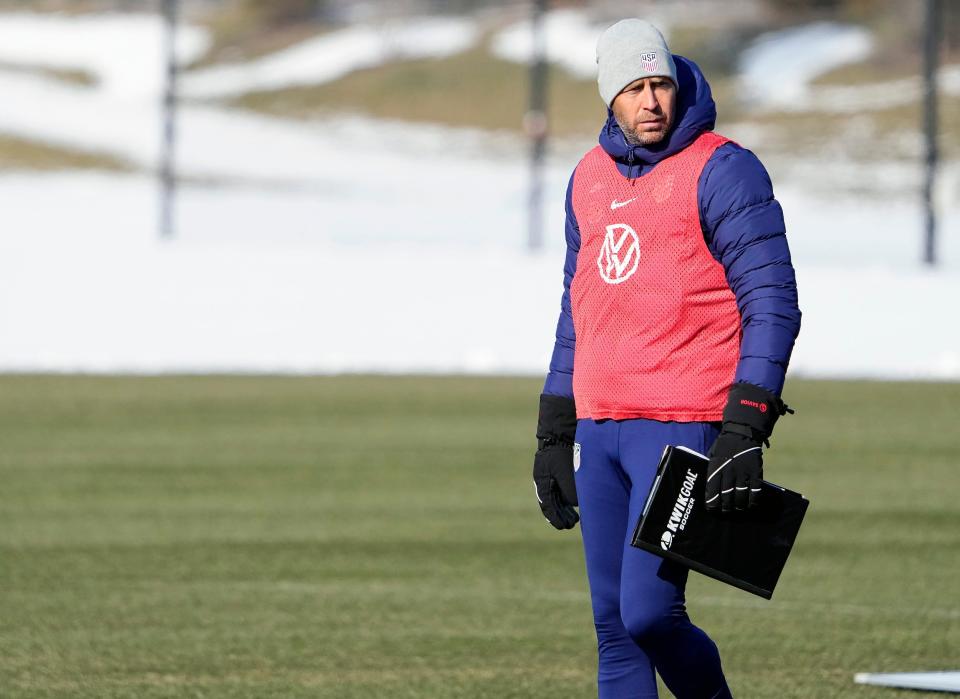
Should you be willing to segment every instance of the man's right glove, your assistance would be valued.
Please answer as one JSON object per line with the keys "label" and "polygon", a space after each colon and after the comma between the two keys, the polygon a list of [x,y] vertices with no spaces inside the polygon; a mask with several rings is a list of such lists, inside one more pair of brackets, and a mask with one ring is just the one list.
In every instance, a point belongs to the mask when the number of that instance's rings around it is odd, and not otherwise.
{"label": "man's right glove", "polygon": [[573,447],[576,429],[576,414],[575,403],[572,399],[543,393],[540,397],[540,405],[537,431],[538,449],[534,457],[533,478],[540,507],[548,522],[558,529],[569,529],[574,527],[579,520],[579,516],[574,508],[578,503],[574,478],[573,457]]}
{"label": "man's right glove", "polygon": [[787,412],[793,412],[780,398],[759,386],[747,383],[736,383],[731,387],[723,416],[721,432],[709,452],[709,461],[705,491],[705,507],[712,512],[748,509],[758,506],[763,476],[761,443],[767,443],[777,419]]}

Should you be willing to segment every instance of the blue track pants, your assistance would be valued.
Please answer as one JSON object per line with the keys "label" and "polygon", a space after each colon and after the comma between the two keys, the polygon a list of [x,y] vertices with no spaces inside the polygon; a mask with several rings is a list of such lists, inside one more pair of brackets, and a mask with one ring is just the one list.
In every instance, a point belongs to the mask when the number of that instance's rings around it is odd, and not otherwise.
{"label": "blue track pants", "polygon": [[598,686],[600,699],[657,698],[655,669],[677,699],[723,699],[731,696],[722,671],[717,647],[703,631],[691,623],[685,608],[686,568],[635,548],[629,543],[665,445],[683,445],[705,454],[719,433],[715,424],[699,422],[683,423],[638,419],[621,421],[580,419],[577,426],[576,439],[581,448],[576,477],[584,549],[599,650]]}

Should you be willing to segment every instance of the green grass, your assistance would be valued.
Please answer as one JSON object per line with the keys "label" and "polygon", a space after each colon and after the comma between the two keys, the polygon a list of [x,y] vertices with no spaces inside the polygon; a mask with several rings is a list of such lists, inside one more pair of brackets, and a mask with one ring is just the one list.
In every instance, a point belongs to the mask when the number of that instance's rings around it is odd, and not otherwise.
{"label": "green grass", "polygon": [[[102,0],[0,0],[0,11],[7,12],[21,12],[27,9],[32,12],[46,12],[70,15],[78,15],[96,13],[103,13],[109,6]],[[116,5],[121,3],[112,3]]]}
{"label": "green grass", "polygon": [[66,84],[83,87],[94,87],[98,82],[98,78],[94,73],[81,69],[53,68],[46,66],[12,63],[0,61],[0,70],[7,73],[13,72],[56,80]]}
{"label": "green grass", "polygon": [[[483,47],[446,58],[388,62],[384,66],[354,72],[338,80],[319,85],[250,93],[234,100],[233,105],[281,116],[299,118],[311,118],[344,111],[354,111],[377,117],[426,122],[438,122],[452,125],[486,129],[521,130],[528,99],[528,69],[524,66],[496,58]],[[551,130],[557,135],[597,133],[605,118],[605,111],[594,82],[573,79],[566,71],[553,67],[549,69]]]}
{"label": "green grass", "polygon": [[217,64],[253,60],[290,47],[296,44],[316,37],[328,31],[329,27],[318,22],[294,23],[271,27],[262,26],[258,17],[250,13],[249,8],[234,4],[203,14],[199,22],[210,32],[211,44],[203,55],[191,64],[190,68],[200,68]]}
{"label": "green grass", "polygon": [[[538,513],[529,476],[539,380],[405,377],[277,378],[258,377],[124,378],[0,376],[0,693],[5,699],[63,697],[338,697],[589,697],[594,695],[595,645],[578,533],[552,531]],[[960,423],[960,385],[809,382],[791,381],[785,398],[799,411],[779,424],[767,460],[767,476],[809,495],[813,505],[774,599],[769,603],[694,574],[687,591],[690,615],[718,641],[734,693],[747,698],[924,697],[852,685],[854,671],[957,669],[960,643],[960,541],[956,425]]]}
{"label": "green grass", "polygon": [[133,168],[131,164],[107,154],[79,150],[8,135],[0,134],[0,169],[11,170],[46,171],[74,169],[121,171],[129,171]]}

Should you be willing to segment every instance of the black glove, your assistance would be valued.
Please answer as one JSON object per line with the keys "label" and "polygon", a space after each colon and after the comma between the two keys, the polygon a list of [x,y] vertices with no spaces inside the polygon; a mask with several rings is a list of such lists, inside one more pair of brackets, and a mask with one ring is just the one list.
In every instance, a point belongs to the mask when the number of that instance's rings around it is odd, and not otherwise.
{"label": "black glove", "polygon": [[578,504],[574,478],[573,457],[573,446],[576,428],[576,412],[574,400],[559,396],[543,394],[540,398],[540,405],[537,431],[538,447],[534,460],[533,478],[540,507],[548,522],[558,529],[569,529],[574,527],[579,520],[579,516],[574,508]]}
{"label": "black glove", "polygon": [[757,507],[763,477],[762,462],[762,442],[769,446],[769,437],[778,418],[787,412],[794,413],[779,397],[760,387],[747,383],[736,383],[731,387],[723,416],[721,432],[708,454],[710,459],[705,488],[705,505],[708,510],[725,512]]}

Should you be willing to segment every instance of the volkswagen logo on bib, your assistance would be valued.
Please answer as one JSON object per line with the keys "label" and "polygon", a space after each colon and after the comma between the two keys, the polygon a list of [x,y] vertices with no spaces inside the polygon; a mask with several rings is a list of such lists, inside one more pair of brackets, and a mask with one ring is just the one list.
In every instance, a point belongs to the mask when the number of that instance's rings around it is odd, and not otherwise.
{"label": "volkswagen logo on bib", "polygon": [[612,284],[619,284],[630,278],[637,269],[640,256],[639,240],[635,231],[629,226],[625,224],[611,224],[606,227],[606,235],[597,262],[601,276],[605,282]]}

